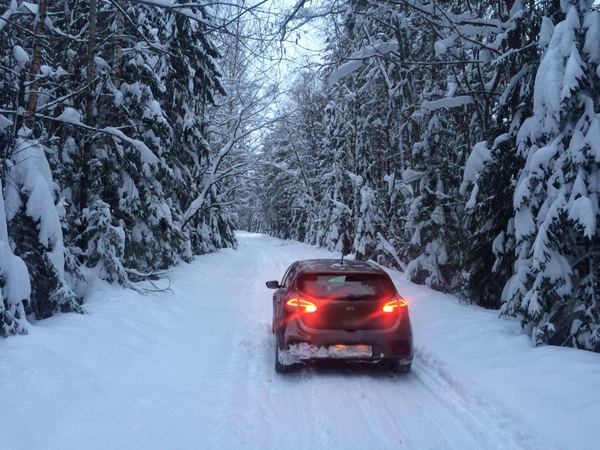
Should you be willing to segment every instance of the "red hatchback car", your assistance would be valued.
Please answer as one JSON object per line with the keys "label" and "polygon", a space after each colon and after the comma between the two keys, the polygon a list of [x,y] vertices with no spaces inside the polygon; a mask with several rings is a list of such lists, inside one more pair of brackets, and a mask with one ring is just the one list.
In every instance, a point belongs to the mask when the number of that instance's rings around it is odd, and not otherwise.
{"label": "red hatchback car", "polygon": [[367,262],[314,259],[294,262],[287,270],[281,283],[274,281],[266,282],[267,287],[276,290],[273,296],[273,317],[272,330],[276,337],[275,352],[275,368],[277,372],[289,372],[300,364],[313,360],[326,359],[367,362],[380,362],[395,371],[408,372],[411,367],[413,352],[412,332],[407,303],[398,293],[390,277],[379,266]]}

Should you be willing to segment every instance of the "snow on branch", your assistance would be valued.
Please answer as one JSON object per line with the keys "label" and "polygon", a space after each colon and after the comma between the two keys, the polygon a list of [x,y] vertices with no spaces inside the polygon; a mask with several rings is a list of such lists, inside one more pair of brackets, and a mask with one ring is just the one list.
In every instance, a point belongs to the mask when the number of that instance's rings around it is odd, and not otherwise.
{"label": "snow on branch", "polygon": [[478,182],[480,174],[492,158],[492,155],[487,141],[482,141],[474,145],[473,149],[466,162],[465,168],[463,176],[463,180],[460,186],[459,191],[461,195],[466,195],[468,187],[472,186],[470,195],[465,207],[466,210],[470,210],[476,206],[477,198],[479,191],[479,187]]}
{"label": "snow on branch", "polygon": [[68,107],[57,117],[42,116],[37,114],[35,116],[56,121],[80,127],[90,131],[98,132],[110,135],[129,144],[139,152],[142,162],[154,165],[159,162],[158,158],[154,154],[143,142],[126,136],[123,132],[116,128],[112,127],[97,128],[86,125],[81,122],[81,116],[80,112],[72,108]]}
{"label": "snow on branch", "polygon": [[363,47],[363,48],[355,52],[349,57],[349,61],[340,66],[329,75],[328,80],[329,86],[332,86],[340,80],[358,70],[362,65],[364,60],[376,56],[382,56],[394,50],[398,45],[397,41],[386,41]]}
{"label": "snow on branch", "polygon": [[450,97],[432,101],[422,101],[421,108],[428,111],[434,111],[440,109],[444,109],[460,107],[465,105],[474,103],[473,97],[469,95]]}
{"label": "snow on branch", "polygon": [[[48,255],[58,274],[62,278],[64,274],[64,245],[59,211],[54,201],[54,192],[55,186],[52,176],[51,170],[46,158],[43,146],[37,141],[28,138],[29,130],[22,129],[21,134],[16,141],[12,159],[7,162],[9,176],[12,182],[7,184],[5,194],[6,201],[5,208],[7,221],[11,221],[21,208],[25,207],[26,213],[37,225],[39,243],[48,249]],[[22,203],[22,193],[26,193],[26,205]]]}
{"label": "snow on branch", "polygon": [[382,250],[393,258],[398,266],[402,271],[406,272],[406,264],[398,258],[398,252],[390,242],[379,232],[377,232],[377,238],[379,241],[379,246],[381,250]]}
{"label": "snow on branch", "polygon": [[294,6],[289,14],[285,17],[281,26],[280,27],[280,32],[283,40],[285,37],[287,31],[287,27],[290,21],[292,21],[299,12],[303,7],[306,1],[307,0],[298,0]]}
{"label": "snow on branch", "polygon": [[352,60],[347,62],[343,64],[330,74],[328,81],[329,86],[333,86],[335,84],[340,80],[345,77],[351,74],[357,70],[363,65],[363,61],[359,59],[357,60]]}
{"label": "snow on branch", "polygon": [[0,113],[0,131],[12,125],[14,123],[2,115]]}
{"label": "snow on branch", "polygon": [[592,239],[597,232],[597,228],[596,217],[598,213],[598,208],[596,203],[592,202],[588,196],[581,196],[574,200],[569,207],[569,219],[579,223],[583,230],[584,236],[589,239]]}
{"label": "snow on branch", "polygon": [[462,183],[460,189],[460,193],[464,194],[469,184],[477,181],[481,172],[492,157],[487,141],[483,141],[474,145],[473,149],[466,162]]}
{"label": "snow on branch", "polygon": [[1,32],[12,16],[17,9],[18,6],[16,0],[11,0],[11,2],[9,6],[1,16],[0,14],[0,32]]}
{"label": "snow on branch", "polygon": [[113,136],[128,143],[132,146],[139,152],[142,162],[150,164],[157,164],[159,160],[154,154],[143,142],[129,137],[119,130],[113,127],[106,127],[99,130],[100,131]]}
{"label": "snow on branch", "polygon": [[191,2],[184,5],[180,4],[177,4],[175,0],[134,0],[135,2],[148,5],[166,9],[173,11],[173,12],[187,17],[196,21],[205,22],[201,12],[194,12],[194,8],[201,8],[204,6],[199,3]]}

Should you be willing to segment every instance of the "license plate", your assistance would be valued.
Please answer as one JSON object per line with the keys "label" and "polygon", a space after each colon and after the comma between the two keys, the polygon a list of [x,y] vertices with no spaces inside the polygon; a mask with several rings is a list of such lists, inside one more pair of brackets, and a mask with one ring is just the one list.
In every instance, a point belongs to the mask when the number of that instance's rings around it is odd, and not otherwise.
{"label": "license plate", "polygon": [[336,345],[329,345],[328,350],[329,357],[334,358],[357,358],[372,357],[372,347],[369,345],[347,345],[340,344]]}

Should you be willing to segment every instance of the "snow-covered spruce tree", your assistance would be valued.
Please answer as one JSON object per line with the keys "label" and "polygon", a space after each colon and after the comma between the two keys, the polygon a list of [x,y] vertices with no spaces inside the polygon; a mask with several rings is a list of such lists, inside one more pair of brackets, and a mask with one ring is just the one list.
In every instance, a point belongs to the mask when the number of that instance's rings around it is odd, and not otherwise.
{"label": "snow-covered spruce tree", "polygon": [[[154,63],[151,52],[145,51],[133,41],[136,37],[143,42],[143,34],[148,27],[145,11],[140,11],[139,32],[133,31],[125,37],[124,14],[131,15],[133,11],[122,6],[124,2],[106,3],[91,2],[74,10],[72,14],[61,14],[61,5],[56,5],[53,24],[59,54],[68,74],[54,91],[54,95],[69,99],[47,109],[57,117],[53,131],[58,140],[55,153],[57,178],[66,200],[67,242],[72,246],[79,265],[97,268],[102,277],[128,285],[124,267],[145,270],[149,267],[140,255],[139,262],[131,263],[136,258],[134,232],[142,240],[145,235],[136,226],[145,219],[144,230],[156,224],[153,213],[162,206],[164,196],[157,174],[157,160],[153,152],[158,141],[149,137],[158,135],[164,139],[164,123],[149,113],[155,101],[149,86],[158,80],[146,62]],[[129,240],[129,261],[124,251],[118,256],[109,252],[117,247],[102,244],[108,237],[105,233],[108,225],[121,231]],[[153,253],[159,265],[163,261],[160,249],[152,240],[148,238],[146,249]],[[125,57],[119,49],[131,43],[131,59]],[[136,71],[135,62],[145,68],[145,72]],[[69,38],[79,34],[86,36],[85,40]],[[149,130],[139,131],[145,121]],[[164,215],[169,212],[162,208],[160,212]],[[82,92],[74,96],[68,92]]]}
{"label": "snow-covered spruce tree", "polygon": [[[11,249],[5,212],[3,185],[6,179],[6,157],[10,149],[14,144],[15,122],[0,113],[0,337],[5,337],[13,334],[26,333],[25,304],[29,300],[31,291],[28,270],[22,259],[15,255]],[[22,46],[25,42],[17,39],[16,33],[11,28],[6,26],[8,19],[14,20],[13,15],[17,13],[18,7],[16,0],[0,3],[0,11],[5,21],[0,21],[0,35],[5,45],[0,46],[0,61],[3,75],[0,79],[0,108],[5,109],[16,109],[17,96],[19,81],[26,76],[25,67],[29,60],[29,56]]]}
{"label": "snow-covered spruce tree", "polygon": [[431,118],[423,133],[423,140],[413,146],[413,169],[421,174],[418,183],[414,188],[407,217],[406,227],[411,231],[410,246],[407,251],[408,261],[406,272],[413,281],[426,284],[438,290],[449,291],[453,284],[453,277],[459,261],[451,261],[451,257],[460,257],[460,248],[455,244],[463,240],[457,225],[460,208],[456,203],[459,172],[452,168],[453,163],[457,165],[457,160],[461,155],[456,153],[450,129],[456,127],[455,123],[435,112],[424,116]]}
{"label": "snow-covered spruce tree", "polygon": [[[207,110],[214,106],[216,97],[224,95],[225,91],[221,81],[222,74],[215,60],[221,56],[208,36],[206,27],[199,21],[193,21],[182,15],[178,15],[167,34],[171,36],[169,40],[169,49],[178,57],[168,60],[171,72],[167,78],[167,87],[168,103],[167,114],[174,124],[175,140],[172,150],[173,163],[169,167],[177,167],[179,178],[174,189],[179,197],[179,204],[182,212],[186,211],[193,199],[204,198],[200,211],[194,212],[192,216],[182,218],[184,230],[189,236],[192,252],[196,254],[209,252],[222,247],[235,246],[232,218],[227,208],[216,205],[221,202],[216,182],[216,173],[210,173],[215,158],[224,159],[219,153],[228,145],[229,134],[221,132],[216,124],[211,123],[207,116]],[[198,14],[205,20],[209,19],[205,9],[199,7]],[[210,148],[216,149],[216,154],[211,153]],[[229,116],[230,126],[234,118]],[[218,112],[213,109],[213,117]],[[228,111],[234,116],[236,111]],[[227,138],[223,139],[223,134],[227,134]],[[217,130],[216,134],[209,131]]]}
{"label": "snow-covered spruce tree", "polygon": [[502,314],[520,316],[535,345],[545,344],[567,345],[600,351],[600,306],[598,302],[600,249],[598,234],[598,183],[600,156],[600,15],[592,9],[591,2],[561,2],[565,18],[554,27],[535,79],[533,114],[523,122],[517,137],[518,149],[526,162],[518,180],[514,195],[514,233],[516,241],[514,273],[503,290]]}
{"label": "snow-covered spruce tree", "polygon": [[[3,195],[0,195],[0,337],[5,337],[15,334],[26,334],[25,304],[30,298],[31,290],[28,270],[22,259],[12,253],[10,245],[5,214]],[[2,193],[2,187],[0,183],[0,193]]]}
{"label": "snow-covered spruce tree", "polygon": [[[345,202],[352,208],[353,240],[352,249],[358,259],[388,260],[388,247],[382,247],[381,230],[387,229],[396,212],[387,215],[382,212],[383,204],[389,204],[388,189],[386,178],[395,171],[393,160],[395,154],[393,150],[396,136],[397,124],[396,118],[399,107],[395,68],[387,61],[375,57],[362,62],[361,66],[348,77],[337,82],[330,89],[330,95],[337,99],[339,109],[347,112],[353,139],[347,142],[348,150],[342,153],[345,155],[343,166],[351,188],[351,197]],[[391,29],[377,20],[386,15],[369,11],[359,19],[350,17],[346,22],[346,37],[350,47],[347,51],[353,56],[382,52],[385,56],[390,48],[396,48]],[[330,83],[338,76],[335,71],[329,78]],[[349,54],[339,55],[340,49],[335,49],[338,57],[344,57]]]}
{"label": "snow-covered spruce tree", "polygon": [[326,101],[321,86],[321,80],[310,72],[305,72],[300,75],[292,94],[296,102],[297,117],[287,123],[287,129],[296,132],[299,138],[293,138],[290,142],[293,158],[299,169],[300,184],[303,192],[297,205],[306,215],[306,220],[303,226],[303,235],[300,239],[313,244],[319,241],[320,235],[318,223],[320,223],[319,215],[324,205],[330,202],[323,197],[322,182],[322,169],[318,163],[321,155],[322,147],[327,140],[326,134],[326,128],[323,122]]}
{"label": "snow-covered spruce tree", "polygon": [[39,319],[50,317],[57,312],[83,312],[79,299],[73,292],[65,280],[64,266],[65,262],[65,250],[60,216],[63,212],[62,202],[55,203],[55,186],[43,147],[37,140],[30,138],[30,130],[24,127],[19,130],[20,135],[15,142],[15,147],[8,164],[7,178],[12,181],[6,186],[5,199],[5,210],[15,251],[26,263],[32,283],[31,295],[26,304],[26,311],[33,313]]}
{"label": "snow-covered spruce tree", "polygon": [[[325,172],[322,176],[324,183],[320,185],[321,201],[316,242],[329,248],[355,253],[357,258],[376,258],[379,250],[379,230],[385,217],[380,212],[380,203],[377,193],[383,190],[384,179],[389,169],[389,110],[390,81],[387,76],[387,68],[375,59],[366,64],[351,62],[344,64],[337,70],[325,71],[327,105],[325,109],[326,134],[318,158]],[[361,56],[365,46],[372,52],[377,52],[376,48],[386,36],[373,27],[374,22],[365,21],[371,27],[361,26],[362,17],[357,17],[353,2],[338,25],[336,35],[330,40],[329,57],[334,60],[340,60],[359,51]],[[373,30],[374,39],[368,32]]]}
{"label": "snow-covered spruce tree", "polygon": [[[152,272],[170,266],[186,254],[183,235],[173,221],[174,209],[164,189],[172,190],[170,169],[176,170],[176,163],[170,153],[174,145],[173,126],[161,105],[161,100],[168,95],[166,79],[169,70],[169,59],[164,53],[141,45],[145,40],[157,48],[163,45],[161,32],[170,37],[169,21],[174,21],[174,16],[144,5],[129,5],[122,10],[108,9],[100,16],[99,29],[105,31],[122,29],[124,34],[115,33],[113,38],[100,36],[112,45],[105,45],[100,55],[106,66],[97,68],[105,77],[96,87],[98,101],[94,107],[96,112],[86,120],[100,128],[119,124],[126,127],[128,136],[144,142],[152,152],[148,159],[133,146],[125,144],[109,136],[97,138],[81,156],[90,155],[94,164],[81,160],[85,170],[90,174],[90,182],[81,184],[80,199],[88,199],[85,204],[79,202],[83,217],[91,220],[80,235],[86,248],[88,265],[95,267],[100,263],[105,277],[126,284],[128,277],[123,276],[126,271],[132,274]],[[106,242],[105,230],[114,230],[110,243]],[[118,49],[131,46],[134,50],[123,53]],[[133,29],[132,16],[137,30]],[[188,250],[186,258],[192,258]],[[102,8],[111,8],[107,3]],[[92,241],[97,247],[90,246]]]}
{"label": "snow-covered spruce tree", "polygon": [[[484,66],[489,80],[493,81],[500,96],[490,93],[495,100],[490,118],[490,125],[482,135],[486,140],[475,144],[466,163],[460,190],[465,196],[466,203],[463,221],[466,233],[466,249],[462,267],[464,285],[460,289],[465,297],[482,306],[492,308],[500,308],[502,288],[511,275],[514,261],[514,236],[512,222],[512,202],[515,184],[523,161],[516,148],[516,135],[523,121],[530,114],[533,101],[533,83],[540,56],[538,46],[529,44],[538,40],[540,25],[545,5],[540,3],[507,2],[501,6],[499,17],[507,33],[497,33],[486,44],[496,52],[491,66]],[[481,54],[491,56],[489,51],[482,50]]]}
{"label": "snow-covered spruce tree", "polygon": [[320,208],[322,212],[319,218],[322,224],[322,232],[319,237],[320,244],[328,249],[350,254],[354,235],[354,193],[362,179],[346,169],[354,153],[355,129],[352,125],[354,118],[352,110],[352,104],[336,103],[336,99],[332,99],[325,109],[326,115],[325,120],[327,136],[322,151],[322,165],[327,168],[323,175],[322,194]]}
{"label": "snow-covered spruce tree", "polygon": [[[44,138],[45,128],[34,119],[34,114],[38,111],[48,87],[57,82],[63,72],[43,51],[43,41],[47,35],[46,19],[48,12],[48,2],[40,1],[36,9],[37,19],[30,5],[16,5],[18,27],[10,25],[6,31],[13,44],[12,59],[8,61],[14,69],[6,79],[6,96],[2,99],[18,112],[13,116],[12,126],[3,128],[5,148],[3,154],[3,177],[5,181],[5,209],[9,235],[14,251],[26,264],[31,282],[31,295],[25,301],[25,312],[34,314],[36,318],[46,318],[57,312],[82,312],[80,300],[72,290],[65,273],[65,259],[69,253],[64,244],[62,218],[64,214],[63,201],[58,195],[47,157],[47,150],[41,142]],[[16,30],[33,30],[22,38]],[[39,79],[45,79],[44,85]]]}
{"label": "snow-covered spruce tree", "polygon": [[86,252],[87,258],[87,265],[95,268],[99,277],[111,282],[116,282],[122,285],[128,285],[129,280],[129,276],[123,264],[125,249],[125,233],[122,226],[116,226],[111,223],[113,219],[109,205],[101,200],[97,198],[89,207],[84,209],[83,214],[83,218],[87,223],[85,234],[88,235]]}
{"label": "snow-covered spruce tree", "polygon": [[358,222],[356,227],[356,231],[353,244],[353,248],[355,252],[356,259],[363,259],[370,255],[374,255],[377,243],[377,226],[380,219],[377,208],[376,201],[375,191],[367,185],[363,185],[360,189],[360,205],[358,209]]}

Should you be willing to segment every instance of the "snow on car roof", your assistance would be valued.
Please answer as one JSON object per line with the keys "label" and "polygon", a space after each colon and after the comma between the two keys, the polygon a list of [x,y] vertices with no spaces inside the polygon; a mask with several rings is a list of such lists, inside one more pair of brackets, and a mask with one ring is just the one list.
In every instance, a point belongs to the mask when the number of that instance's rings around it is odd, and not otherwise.
{"label": "snow on car roof", "polygon": [[302,260],[297,262],[300,272],[317,272],[321,271],[334,272],[343,272],[380,273],[385,273],[380,267],[373,263],[368,261],[345,260],[341,263],[340,259],[311,259],[307,260]]}

